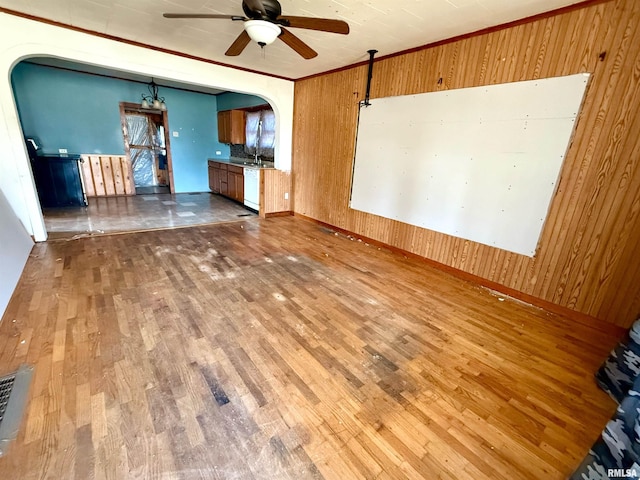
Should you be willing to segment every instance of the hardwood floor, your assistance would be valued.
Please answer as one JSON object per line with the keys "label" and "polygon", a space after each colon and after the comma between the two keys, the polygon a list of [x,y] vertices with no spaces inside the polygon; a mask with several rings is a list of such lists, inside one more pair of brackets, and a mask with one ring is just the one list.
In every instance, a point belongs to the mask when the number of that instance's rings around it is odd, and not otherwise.
{"label": "hardwood floor", "polygon": [[36,366],[28,407],[18,437],[0,463],[0,478],[140,479],[403,479],[407,478],[564,479],[579,463],[615,409],[615,403],[594,385],[593,374],[621,334],[616,327],[580,324],[507,299],[412,260],[384,251],[291,216],[169,230],[87,238],[36,245],[0,327],[0,374],[25,362]]}

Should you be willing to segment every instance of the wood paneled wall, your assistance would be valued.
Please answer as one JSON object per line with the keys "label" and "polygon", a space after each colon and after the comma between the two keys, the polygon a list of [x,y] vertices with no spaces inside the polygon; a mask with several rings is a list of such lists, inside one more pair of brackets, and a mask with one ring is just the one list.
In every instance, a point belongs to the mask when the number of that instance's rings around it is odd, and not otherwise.
{"label": "wood paneled wall", "polygon": [[125,155],[82,155],[82,172],[86,195],[90,197],[108,196],[135,195],[135,188],[131,163]]}
{"label": "wood paneled wall", "polygon": [[291,172],[272,169],[261,169],[260,207],[260,214],[264,217],[273,216],[279,214],[291,214],[292,209],[291,204],[292,189],[291,180]]}
{"label": "wood paneled wall", "polygon": [[294,156],[293,161],[295,212],[414,253],[529,296],[623,326],[629,326],[640,312],[640,88],[640,2],[636,0],[614,0],[607,2],[593,2],[551,16],[381,60],[375,63],[371,98],[503,83],[587,72],[593,73],[586,98],[535,257],[531,258],[349,209],[349,201],[359,101],[364,98],[367,69],[364,65],[295,82]]}

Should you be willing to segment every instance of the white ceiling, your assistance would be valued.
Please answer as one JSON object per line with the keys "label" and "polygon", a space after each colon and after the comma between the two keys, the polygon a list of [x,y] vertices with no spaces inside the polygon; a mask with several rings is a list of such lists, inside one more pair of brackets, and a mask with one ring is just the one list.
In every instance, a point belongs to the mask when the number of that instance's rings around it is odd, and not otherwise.
{"label": "white ceiling", "polygon": [[342,19],[348,22],[352,31],[348,36],[290,28],[290,30],[318,52],[318,57],[306,61],[283,43],[278,41],[262,50],[252,42],[239,57],[225,57],[224,52],[242,30],[242,23],[216,19],[165,19],[161,13],[211,13],[243,15],[241,0],[0,0],[0,6],[63,23],[232,65],[295,79],[356,63],[368,59],[367,49],[377,49],[381,56],[512,21],[580,2],[575,0],[280,0],[284,15],[305,16]]}

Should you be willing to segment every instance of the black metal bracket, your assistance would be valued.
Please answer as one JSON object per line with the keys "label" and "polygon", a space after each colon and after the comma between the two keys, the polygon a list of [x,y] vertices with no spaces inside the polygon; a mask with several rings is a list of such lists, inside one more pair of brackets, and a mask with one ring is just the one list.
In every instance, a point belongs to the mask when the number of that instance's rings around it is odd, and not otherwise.
{"label": "black metal bracket", "polygon": [[371,105],[369,101],[370,95],[371,82],[373,74],[374,55],[379,51],[372,49],[367,52],[370,56],[369,60],[368,73],[366,90],[365,99],[361,104],[361,106],[365,106],[367,107]]}

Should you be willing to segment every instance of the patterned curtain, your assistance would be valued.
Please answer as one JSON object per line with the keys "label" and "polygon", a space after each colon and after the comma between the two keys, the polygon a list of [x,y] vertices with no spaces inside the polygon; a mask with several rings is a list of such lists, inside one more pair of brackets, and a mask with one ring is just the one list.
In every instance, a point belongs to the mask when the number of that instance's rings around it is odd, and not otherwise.
{"label": "patterned curtain", "polygon": [[640,318],[633,325],[627,338],[615,348],[596,374],[596,380],[600,387],[619,403],[617,410],[606,426],[582,463],[569,479],[572,480],[607,480],[611,478],[639,478],[640,474]]}

